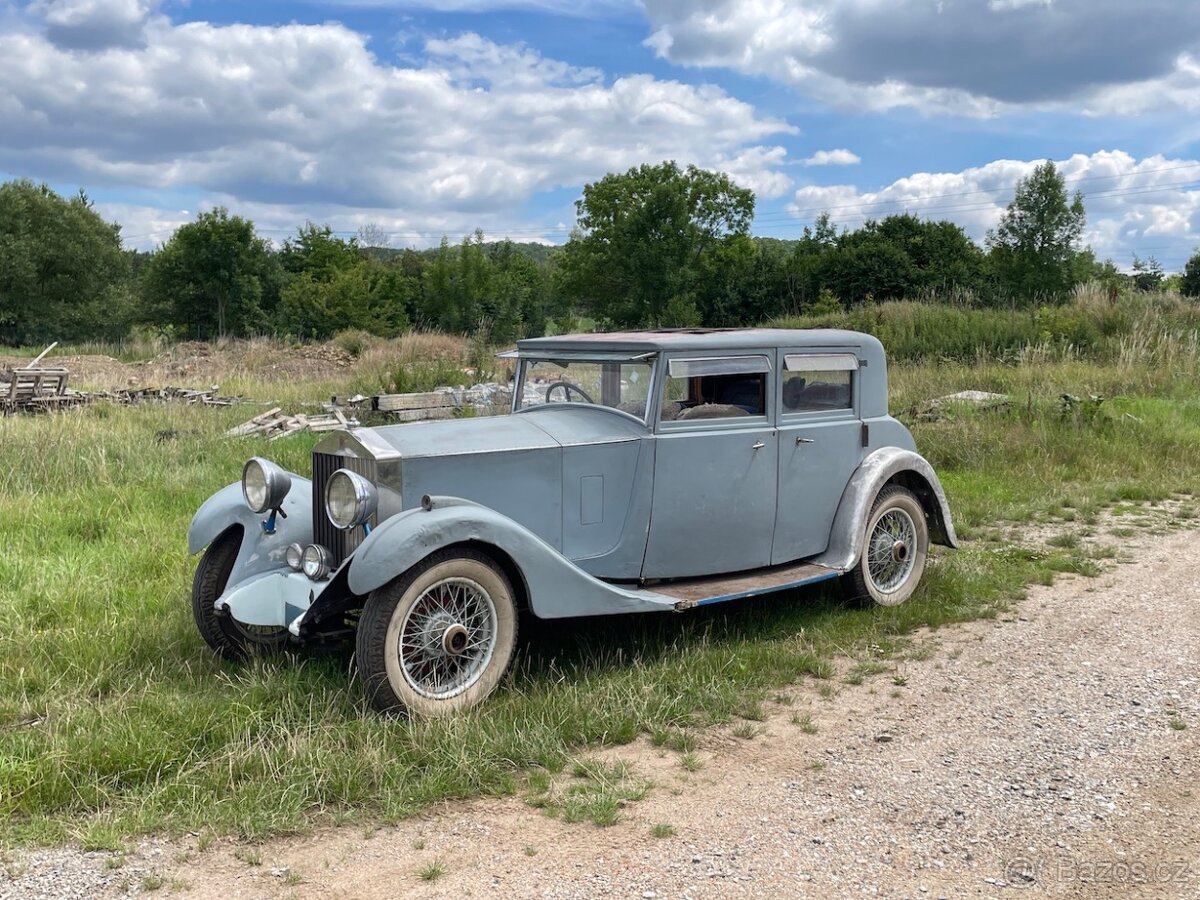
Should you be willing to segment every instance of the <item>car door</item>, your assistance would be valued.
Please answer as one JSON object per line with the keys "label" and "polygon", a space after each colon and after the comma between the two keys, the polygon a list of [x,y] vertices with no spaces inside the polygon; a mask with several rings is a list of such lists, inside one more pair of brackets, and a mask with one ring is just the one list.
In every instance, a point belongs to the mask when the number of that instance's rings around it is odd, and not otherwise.
{"label": "car door", "polygon": [[778,564],[819,554],[826,549],[832,525],[844,488],[862,458],[862,422],[859,413],[859,360],[854,352],[827,352],[788,350],[779,353],[778,479],[779,491],[771,563]]}
{"label": "car door", "polygon": [[655,436],[654,477],[650,527],[643,573],[644,578],[692,577],[757,568],[769,564],[774,533],[778,443],[770,415],[776,393],[771,378],[772,356],[765,352],[701,358],[687,357],[668,359],[660,413]]}

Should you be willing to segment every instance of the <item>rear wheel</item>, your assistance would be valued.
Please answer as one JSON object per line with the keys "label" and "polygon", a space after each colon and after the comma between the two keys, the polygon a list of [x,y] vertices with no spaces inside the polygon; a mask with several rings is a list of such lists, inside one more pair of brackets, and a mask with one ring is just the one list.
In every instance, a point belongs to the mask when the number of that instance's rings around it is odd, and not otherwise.
{"label": "rear wheel", "polygon": [[224,592],[241,545],[241,530],[233,528],[220,535],[206,550],[197,567],[193,583],[192,602],[194,618],[202,636],[209,646],[225,659],[233,661],[244,660],[253,653],[274,650],[286,644],[290,635],[286,628],[273,626],[256,626],[239,623],[228,614],[218,615],[213,604]]}
{"label": "rear wheel", "polygon": [[427,716],[449,715],[478,704],[494,690],[504,676],[515,650],[517,617],[512,587],[503,573],[487,555],[470,549],[448,549],[434,554],[404,574],[370,594],[359,622],[355,649],[358,667],[369,700],[380,711],[404,711]]}
{"label": "rear wheel", "polygon": [[860,560],[849,575],[850,588],[855,597],[886,606],[895,606],[907,600],[916,589],[922,576],[928,553],[929,539],[928,527],[923,508],[913,493],[900,485],[889,485],[879,492],[866,524]]}

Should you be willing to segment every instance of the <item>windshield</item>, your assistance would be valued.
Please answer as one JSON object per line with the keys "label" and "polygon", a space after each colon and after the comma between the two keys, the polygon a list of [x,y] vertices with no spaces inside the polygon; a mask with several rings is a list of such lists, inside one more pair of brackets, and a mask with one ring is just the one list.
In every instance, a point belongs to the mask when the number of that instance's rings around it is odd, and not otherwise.
{"label": "windshield", "polygon": [[606,361],[571,359],[523,359],[521,363],[521,390],[517,395],[516,409],[565,402],[601,405],[628,413],[644,421],[653,370],[651,360]]}

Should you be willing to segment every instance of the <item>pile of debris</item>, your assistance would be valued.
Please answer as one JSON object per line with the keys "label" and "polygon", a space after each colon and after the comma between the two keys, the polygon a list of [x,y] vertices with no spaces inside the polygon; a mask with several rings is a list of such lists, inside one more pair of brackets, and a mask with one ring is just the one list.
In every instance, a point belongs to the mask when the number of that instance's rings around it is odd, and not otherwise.
{"label": "pile of debris", "polygon": [[84,405],[99,401],[127,405],[148,402],[182,402],[194,405],[227,406],[246,401],[240,397],[220,395],[217,384],[205,389],[174,387],[131,387],[123,389],[94,391],[79,391],[68,387],[70,373],[65,367],[49,367],[40,365],[41,361],[58,343],[53,343],[28,365],[0,370],[0,412],[6,415],[19,412],[40,412]]}
{"label": "pile of debris", "polygon": [[103,400],[124,405],[146,402],[179,401],[194,405],[217,406],[229,406],[248,401],[244,398],[236,396],[223,396],[218,393],[220,386],[214,385],[207,389],[194,389],[175,387],[151,388],[134,388],[86,393],[82,392],[72,392],[77,396],[89,401]]}
{"label": "pile of debris", "polygon": [[988,412],[1006,412],[1011,406],[1011,399],[1008,395],[977,390],[965,390],[929,400],[906,411],[912,418],[922,421],[936,421],[947,418],[953,418],[955,411],[970,408]]}
{"label": "pile of debris", "polygon": [[403,422],[452,418],[462,415],[464,410],[470,409],[474,414],[490,414],[509,408],[512,394],[511,387],[494,382],[475,384],[471,388],[459,387],[438,387],[434,391],[399,394],[382,394],[369,397],[356,396],[347,400],[348,404],[355,406],[369,402],[371,410],[386,413],[393,419]]}
{"label": "pile of debris", "polygon": [[346,417],[338,407],[330,404],[325,404],[326,414],[320,415],[308,415],[304,414],[290,415],[282,413],[281,407],[275,407],[227,431],[224,436],[228,438],[246,437],[253,435],[266,436],[272,441],[304,431],[320,432],[359,426],[358,419]]}

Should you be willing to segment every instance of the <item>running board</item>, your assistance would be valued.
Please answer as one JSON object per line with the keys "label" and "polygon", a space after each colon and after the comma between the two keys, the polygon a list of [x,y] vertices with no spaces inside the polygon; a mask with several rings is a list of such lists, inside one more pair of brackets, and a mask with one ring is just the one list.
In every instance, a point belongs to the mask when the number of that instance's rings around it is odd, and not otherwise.
{"label": "running board", "polygon": [[838,577],[842,572],[825,566],[806,563],[760,569],[733,575],[679,580],[647,586],[645,589],[659,595],[675,599],[674,609],[681,610],[805,586]]}

